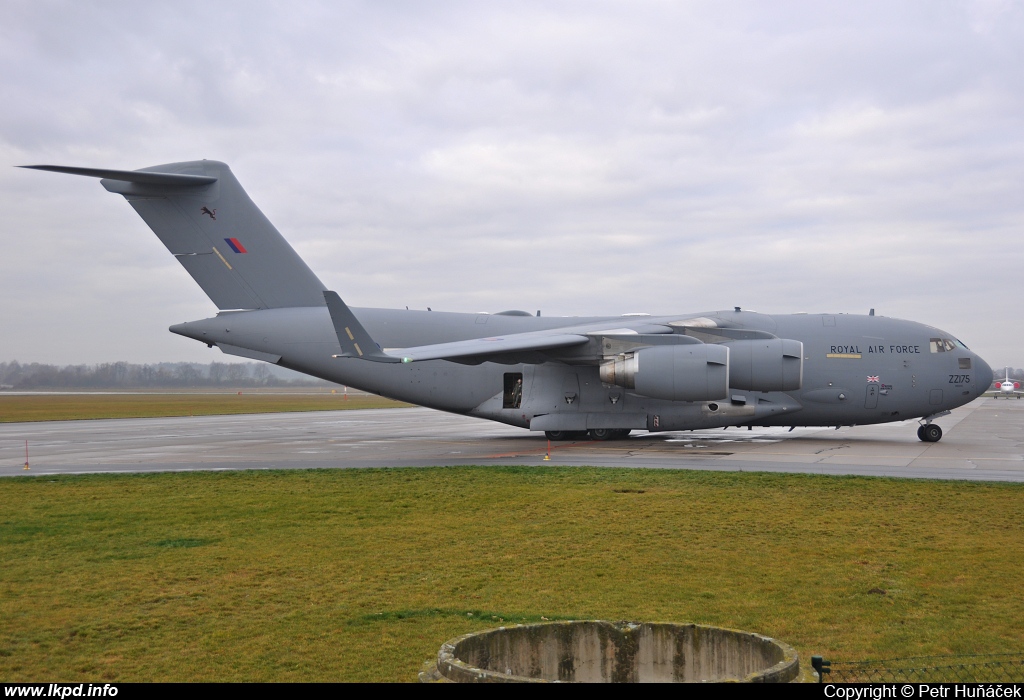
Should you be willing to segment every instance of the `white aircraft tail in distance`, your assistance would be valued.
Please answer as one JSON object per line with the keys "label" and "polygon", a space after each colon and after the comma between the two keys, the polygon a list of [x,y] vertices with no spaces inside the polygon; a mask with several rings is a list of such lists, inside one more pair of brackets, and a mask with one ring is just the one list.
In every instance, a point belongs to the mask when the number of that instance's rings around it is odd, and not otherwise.
{"label": "white aircraft tail in distance", "polygon": [[1005,370],[1005,378],[1001,381],[995,381],[993,388],[994,389],[993,398],[999,398],[1000,396],[1021,398],[1024,392],[1020,390],[1021,384],[1019,381],[1013,380],[1009,377],[1009,366]]}

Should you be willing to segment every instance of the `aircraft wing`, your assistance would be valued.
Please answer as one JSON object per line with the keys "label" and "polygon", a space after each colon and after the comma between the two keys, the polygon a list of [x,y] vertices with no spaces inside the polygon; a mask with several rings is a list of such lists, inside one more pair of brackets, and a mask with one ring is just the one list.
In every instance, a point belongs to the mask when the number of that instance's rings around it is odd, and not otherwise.
{"label": "aircraft wing", "polygon": [[590,342],[590,337],[584,334],[545,331],[475,339],[407,348],[382,350],[335,292],[327,291],[324,296],[342,351],[338,358],[355,358],[378,362],[390,363],[432,360],[454,360],[511,353],[546,350],[584,344]]}
{"label": "aircraft wing", "polygon": [[371,337],[348,307],[334,291],[325,291],[324,296],[342,351],[336,358],[349,358],[388,363],[408,363],[432,360],[446,360],[473,364],[489,360],[502,361],[518,355],[582,346],[600,339],[630,343],[657,344],[669,343],[678,344],[701,343],[698,339],[673,333],[673,329],[663,324],[642,322],[631,327],[622,327],[619,319],[574,327],[512,334],[412,347],[382,349]]}

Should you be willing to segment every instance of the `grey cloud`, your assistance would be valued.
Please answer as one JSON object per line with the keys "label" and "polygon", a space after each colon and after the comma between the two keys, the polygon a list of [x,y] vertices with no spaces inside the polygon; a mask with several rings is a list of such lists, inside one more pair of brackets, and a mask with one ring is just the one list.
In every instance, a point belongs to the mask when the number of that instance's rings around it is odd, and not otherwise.
{"label": "grey cloud", "polygon": [[[1018,336],[999,319],[1022,290],[1012,271],[1024,262],[1019,247],[1022,213],[1024,15],[1017,3],[726,3],[699,6],[656,3],[513,3],[494,6],[471,3],[182,4],[9,3],[0,8],[0,58],[4,71],[0,148],[5,163],[55,162],[129,168],[202,157],[227,160],[260,206],[328,284],[355,305],[414,306],[473,311],[522,308],[556,314],[688,311],[742,305],[766,311],[867,311],[923,320],[955,332],[994,363],[1015,362]],[[3,200],[0,321],[6,329],[0,359],[76,362],[212,359],[210,352],[165,333],[168,324],[211,314],[213,308],[126,205],[87,180],[8,169],[0,175]]]}

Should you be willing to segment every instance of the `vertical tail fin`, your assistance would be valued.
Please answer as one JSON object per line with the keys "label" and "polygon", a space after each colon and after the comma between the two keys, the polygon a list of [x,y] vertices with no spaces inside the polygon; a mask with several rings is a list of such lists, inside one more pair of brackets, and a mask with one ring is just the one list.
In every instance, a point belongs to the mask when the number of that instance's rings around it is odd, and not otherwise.
{"label": "vertical tail fin", "polygon": [[256,309],[311,306],[323,306],[325,287],[248,196],[225,163],[203,160],[160,165],[136,171],[123,171],[51,166],[24,166],[36,169],[103,178],[100,183],[109,191],[123,195],[219,309]]}

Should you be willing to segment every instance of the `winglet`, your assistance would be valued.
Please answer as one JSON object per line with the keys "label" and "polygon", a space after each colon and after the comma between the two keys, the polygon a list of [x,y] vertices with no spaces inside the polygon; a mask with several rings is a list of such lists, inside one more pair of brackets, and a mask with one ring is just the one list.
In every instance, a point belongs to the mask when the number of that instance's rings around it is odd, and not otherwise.
{"label": "winglet", "polygon": [[401,358],[385,354],[374,341],[345,304],[337,293],[332,291],[324,291],[324,296],[337,336],[343,352],[339,355],[334,355],[335,358],[356,358],[378,362],[393,363],[402,362]]}

